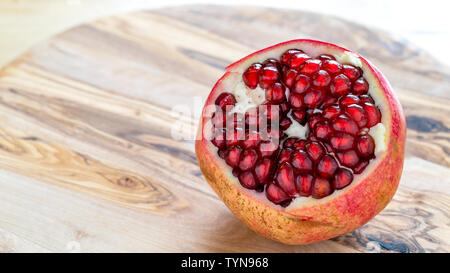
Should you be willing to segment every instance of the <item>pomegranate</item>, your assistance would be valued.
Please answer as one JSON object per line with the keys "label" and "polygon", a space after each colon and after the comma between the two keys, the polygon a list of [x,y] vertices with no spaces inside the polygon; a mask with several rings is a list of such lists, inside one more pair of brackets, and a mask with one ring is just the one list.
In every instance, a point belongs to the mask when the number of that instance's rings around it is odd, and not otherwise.
{"label": "pomegranate", "polygon": [[363,225],[381,211],[393,197],[399,182],[403,165],[406,128],[402,109],[386,78],[374,65],[356,53],[332,44],[311,40],[294,40],[272,46],[254,53],[230,65],[211,91],[204,108],[196,142],[196,153],[200,167],[207,181],[231,211],[249,227],[262,236],[288,244],[306,244],[328,239],[351,231]]}

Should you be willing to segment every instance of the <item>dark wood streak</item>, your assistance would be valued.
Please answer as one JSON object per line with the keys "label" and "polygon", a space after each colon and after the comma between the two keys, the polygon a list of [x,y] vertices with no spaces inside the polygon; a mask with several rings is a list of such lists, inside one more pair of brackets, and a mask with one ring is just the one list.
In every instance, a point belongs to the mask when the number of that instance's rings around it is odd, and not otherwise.
{"label": "dark wood streak", "polygon": [[28,136],[30,137],[25,137],[21,138],[22,140],[35,141],[42,141],[40,138],[32,136]]}
{"label": "dark wood streak", "polygon": [[87,166],[91,165],[91,163],[88,156],[84,154],[77,152],[75,152],[76,154],[82,158],[84,162]]}
{"label": "dark wood streak", "polygon": [[421,246],[415,242],[404,236],[395,235],[392,231],[374,228],[369,231],[371,232],[365,235],[364,230],[368,228],[363,227],[357,231],[352,232],[352,234],[356,239],[358,243],[375,252],[390,252],[411,253],[415,252],[421,253],[425,252],[423,248],[419,247]]}
{"label": "dark wood streak", "polygon": [[145,194],[146,196],[144,198],[134,199],[127,199],[127,202],[142,203],[147,203],[155,205],[159,207],[171,206],[172,202],[176,201],[176,196],[174,196],[172,192],[161,185],[156,186],[151,182],[147,179],[140,177],[118,173],[109,173],[97,172],[97,174],[103,177],[108,181],[114,186],[118,186],[120,191],[127,192],[131,194],[135,193],[139,195]]}
{"label": "dark wood streak", "polygon": [[195,154],[191,151],[180,148],[172,145],[178,142],[170,139],[170,135],[168,135],[161,137],[165,140],[160,140],[165,143],[157,142],[153,143],[146,141],[142,140],[140,136],[144,136],[151,135],[141,132],[132,131],[125,134],[123,133],[117,135],[137,145],[148,148],[153,150],[157,150],[163,152],[164,154],[168,154],[178,159],[197,166],[197,160]]}
{"label": "dark wood streak", "polygon": [[410,115],[406,117],[407,126],[409,130],[410,129],[425,133],[436,132],[450,132],[450,128],[446,126],[440,121],[431,118],[418,116],[414,115]]}
{"label": "dark wood streak", "polygon": [[211,66],[222,70],[230,64],[232,63],[232,61],[223,59],[216,56],[208,55],[201,52],[187,49],[183,48],[180,48],[179,51],[183,53],[185,55],[196,60]]}

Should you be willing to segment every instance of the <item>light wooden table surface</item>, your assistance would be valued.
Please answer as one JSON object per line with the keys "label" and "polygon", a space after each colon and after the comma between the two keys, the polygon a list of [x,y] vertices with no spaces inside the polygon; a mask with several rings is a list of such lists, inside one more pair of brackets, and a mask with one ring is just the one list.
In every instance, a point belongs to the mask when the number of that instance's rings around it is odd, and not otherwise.
{"label": "light wooden table surface", "polygon": [[[450,182],[449,135],[450,129],[450,71],[426,54],[383,33],[337,19],[298,11],[194,6],[118,15],[83,24],[39,44],[0,71],[0,251],[220,251],[365,252],[374,251],[397,252],[448,252],[450,248],[449,232]],[[171,125],[182,120],[187,132],[195,132],[197,119],[189,117],[178,118],[171,115],[172,105],[191,105],[193,97],[205,98],[227,64],[257,49],[285,40],[302,37],[321,39],[342,45],[362,53],[384,71],[396,90],[407,115],[408,135],[405,168],[399,189],[394,199],[383,212],[363,227],[349,234],[327,241],[306,246],[287,246],[267,240],[251,232],[230,213],[205,182],[197,166],[192,140],[171,139]]]}

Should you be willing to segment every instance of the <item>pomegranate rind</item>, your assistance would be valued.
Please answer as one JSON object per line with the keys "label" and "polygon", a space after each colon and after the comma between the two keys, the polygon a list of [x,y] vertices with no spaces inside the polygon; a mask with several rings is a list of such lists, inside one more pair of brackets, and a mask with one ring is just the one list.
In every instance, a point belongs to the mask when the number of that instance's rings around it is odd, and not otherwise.
{"label": "pomegranate rind", "polygon": [[329,49],[322,53],[328,54],[332,52],[348,52],[355,55],[370,71],[378,86],[378,92],[383,102],[384,108],[382,121],[386,128],[386,147],[368,167],[361,176],[358,182],[325,198],[298,206],[290,206],[286,208],[273,204],[266,199],[257,197],[254,192],[244,189],[231,174],[229,168],[217,154],[217,149],[203,135],[203,124],[207,121],[207,117],[202,117],[199,127],[195,148],[200,168],[207,181],[213,189],[230,210],[244,223],[255,232],[267,238],[290,245],[308,244],[332,238],[352,231],[363,225],[384,209],[393,197],[399,184],[403,167],[406,133],[406,124],[402,108],[388,81],[380,71],[371,63],[359,55],[351,51],[335,45],[319,41],[299,39],[281,43],[256,52],[227,67],[227,71],[214,87],[207,100],[205,106],[213,104],[215,99],[223,90],[227,78],[246,67],[257,61],[273,50],[284,50],[289,48],[320,47]]}

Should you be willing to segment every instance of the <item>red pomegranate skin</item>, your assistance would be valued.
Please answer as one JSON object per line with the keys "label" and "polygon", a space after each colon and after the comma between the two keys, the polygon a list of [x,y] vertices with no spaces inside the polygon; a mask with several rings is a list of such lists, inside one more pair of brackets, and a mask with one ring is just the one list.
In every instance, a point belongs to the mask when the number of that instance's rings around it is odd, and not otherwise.
{"label": "red pomegranate skin", "polygon": [[243,190],[239,183],[235,183],[231,172],[225,172],[226,164],[216,154],[210,141],[203,136],[203,124],[207,121],[207,117],[203,116],[199,126],[195,147],[199,165],[207,181],[221,199],[234,214],[253,231],[267,238],[287,244],[295,245],[312,243],[335,237],[349,232],[365,224],[383,209],[389,203],[396,191],[402,172],[405,146],[406,130],[406,124],[402,108],[389,83],[382,73],[368,61],[356,53],[338,46],[324,42],[312,40],[301,39],[281,43],[256,52],[227,67],[227,71],[214,87],[204,106],[212,105],[219,94],[214,91],[221,87],[222,83],[236,67],[258,54],[262,54],[281,46],[288,48],[300,48],[304,45],[309,47],[317,45],[355,54],[371,71],[378,80],[379,85],[383,92],[383,105],[389,109],[383,115],[383,123],[386,128],[386,149],[377,161],[371,163],[364,172],[368,174],[354,186],[347,189],[342,193],[316,202],[312,205],[303,206],[295,209],[286,209],[256,198],[248,191]]}

